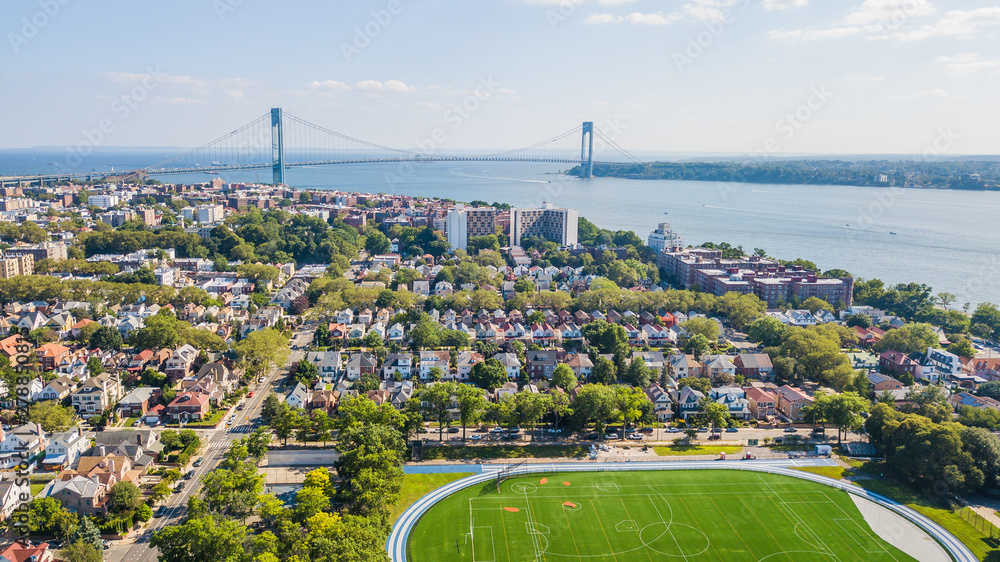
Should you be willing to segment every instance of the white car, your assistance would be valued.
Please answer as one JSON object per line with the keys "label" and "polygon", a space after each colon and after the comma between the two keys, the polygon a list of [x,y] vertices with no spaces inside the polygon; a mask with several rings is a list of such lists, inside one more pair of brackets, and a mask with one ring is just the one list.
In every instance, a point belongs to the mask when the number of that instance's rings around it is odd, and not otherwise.
{"label": "white car", "polygon": [[619,437],[620,436],[616,433],[609,433],[605,434],[605,440],[611,440],[618,439]]}
{"label": "white car", "polygon": [[478,441],[482,439],[482,435],[476,434],[474,434],[470,436],[470,439],[474,441]]}
{"label": "white car", "polygon": [[681,431],[677,428],[675,427],[671,427],[666,431],[669,433],[677,433]]}

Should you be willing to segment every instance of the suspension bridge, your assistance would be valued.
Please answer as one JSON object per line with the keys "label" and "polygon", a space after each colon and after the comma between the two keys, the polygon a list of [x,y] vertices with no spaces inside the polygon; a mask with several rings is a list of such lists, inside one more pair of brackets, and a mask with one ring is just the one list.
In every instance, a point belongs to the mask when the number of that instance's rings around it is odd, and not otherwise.
{"label": "suspension bridge", "polygon": [[[285,184],[285,171],[290,168],[361,164],[424,163],[437,162],[531,162],[580,164],[580,178],[592,177],[594,165],[621,165],[642,164],[640,160],[618,145],[613,138],[588,122],[548,139],[521,148],[491,152],[440,153],[432,147],[419,146],[416,150],[397,149],[366,141],[325,128],[285,112],[280,108],[275,108],[251,122],[200,147],[143,168],[124,172],[78,172],[73,170],[50,174],[0,177],[2,187],[44,185],[76,180],[91,181],[136,181],[151,177],[188,174],[217,173],[272,169],[274,184]],[[435,145],[430,138],[426,144]]]}

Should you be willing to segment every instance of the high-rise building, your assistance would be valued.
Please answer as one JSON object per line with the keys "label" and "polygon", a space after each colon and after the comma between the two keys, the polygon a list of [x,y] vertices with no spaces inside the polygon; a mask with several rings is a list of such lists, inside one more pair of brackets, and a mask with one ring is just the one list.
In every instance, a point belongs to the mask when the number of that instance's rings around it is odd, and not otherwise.
{"label": "high-rise building", "polygon": [[544,203],[543,208],[527,209],[511,209],[511,245],[520,246],[522,239],[526,237],[543,237],[562,246],[574,246],[578,244],[578,211],[574,209],[568,209],[554,208],[551,203]]}
{"label": "high-rise building", "polygon": [[683,248],[683,242],[679,234],[671,230],[670,223],[660,223],[657,229],[651,232],[648,238],[647,245],[656,249],[658,253],[665,250],[670,250]]}
{"label": "high-rise building", "polygon": [[64,260],[68,258],[68,245],[64,242],[47,242],[37,245],[19,245],[12,247],[5,252],[8,257],[13,257],[29,255],[35,261],[47,258],[55,260]]}
{"label": "high-rise building", "polygon": [[468,207],[460,204],[449,210],[446,219],[446,232],[449,243],[453,249],[467,249],[469,238],[479,236],[491,235],[496,233],[496,209],[492,207]]}
{"label": "high-rise building", "polygon": [[116,195],[91,195],[88,200],[88,205],[102,209],[106,209],[117,206],[120,202],[120,198]]}
{"label": "high-rise building", "polygon": [[34,258],[31,254],[19,256],[7,257],[0,260],[0,279],[9,279],[21,275],[33,275]]}

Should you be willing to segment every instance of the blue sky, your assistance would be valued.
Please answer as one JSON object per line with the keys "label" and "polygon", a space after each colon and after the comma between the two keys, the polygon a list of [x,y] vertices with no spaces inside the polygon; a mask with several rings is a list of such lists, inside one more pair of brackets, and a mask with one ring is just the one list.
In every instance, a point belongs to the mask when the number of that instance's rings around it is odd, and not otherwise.
{"label": "blue sky", "polygon": [[[313,0],[172,0],[168,2],[53,0],[8,0],[0,4],[2,103],[0,107],[0,148],[75,144],[104,121],[115,124],[102,143],[108,146],[198,146],[279,106],[302,118],[355,137],[410,150],[440,127],[448,132],[443,148],[513,148],[549,138],[590,119],[603,129],[618,123],[617,143],[635,150],[692,152],[845,153],[922,153],[932,148],[952,154],[996,154],[997,87],[1000,82],[1000,0],[354,0],[348,3]],[[457,119],[461,105],[476,109]]]}

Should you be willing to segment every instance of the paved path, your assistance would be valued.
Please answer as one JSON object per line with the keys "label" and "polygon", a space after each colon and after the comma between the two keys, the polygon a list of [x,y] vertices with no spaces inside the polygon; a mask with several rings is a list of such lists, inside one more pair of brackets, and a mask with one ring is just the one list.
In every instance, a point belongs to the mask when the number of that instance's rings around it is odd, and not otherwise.
{"label": "paved path", "polygon": [[[788,476],[812,481],[840,489],[869,500],[901,516],[916,525],[940,543],[956,562],[979,562],[974,554],[960,541],[934,522],[917,512],[895,501],[852,484],[835,480],[795,469],[812,466],[836,466],[836,462],[830,459],[809,460],[712,461],[621,463],[558,463],[526,466],[522,469],[524,473],[539,472],[556,472],[607,471],[717,469],[758,471]],[[449,483],[417,501],[398,518],[387,543],[387,550],[392,562],[406,562],[406,546],[410,533],[423,514],[444,498],[463,488],[495,478],[494,469]]]}
{"label": "paved path", "polygon": [[945,549],[925,532],[914,524],[900,515],[874,502],[852,494],[851,498],[872,530],[880,537],[887,542],[920,562],[950,562],[951,558]]}

